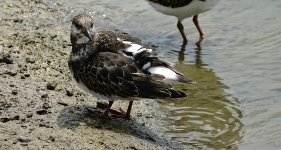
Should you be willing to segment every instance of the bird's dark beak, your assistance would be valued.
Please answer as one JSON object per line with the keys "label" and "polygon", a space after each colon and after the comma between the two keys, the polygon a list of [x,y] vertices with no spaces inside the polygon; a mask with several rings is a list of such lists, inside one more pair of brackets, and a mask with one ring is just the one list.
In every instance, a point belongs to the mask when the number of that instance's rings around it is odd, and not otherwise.
{"label": "bird's dark beak", "polygon": [[91,31],[87,30],[88,31],[84,32],[85,36],[89,38],[91,42],[93,39],[93,34],[92,36]]}

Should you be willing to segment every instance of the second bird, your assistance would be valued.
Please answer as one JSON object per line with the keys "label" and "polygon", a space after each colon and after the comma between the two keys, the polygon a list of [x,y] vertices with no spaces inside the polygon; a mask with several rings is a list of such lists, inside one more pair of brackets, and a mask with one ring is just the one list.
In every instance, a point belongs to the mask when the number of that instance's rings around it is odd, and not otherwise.
{"label": "second bird", "polygon": [[184,27],[181,22],[182,21],[186,18],[194,16],[193,17],[193,21],[200,35],[200,39],[204,39],[204,34],[202,31],[198,21],[198,16],[199,14],[207,11],[214,7],[219,0],[146,0],[154,9],[158,11],[167,15],[174,16],[178,18],[178,21],[177,26],[183,38],[183,42],[185,43],[188,41],[184,32]]}

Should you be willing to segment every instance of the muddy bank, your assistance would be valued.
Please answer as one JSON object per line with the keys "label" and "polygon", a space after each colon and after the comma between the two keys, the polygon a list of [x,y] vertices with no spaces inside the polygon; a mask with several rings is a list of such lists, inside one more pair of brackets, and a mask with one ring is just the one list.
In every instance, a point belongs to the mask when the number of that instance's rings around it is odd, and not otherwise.
{"label": "muddy bank", "polygon": [[[161,133],[161,128],[157,127],[161,122],[161,114],[157,110],[158,106],[157,102],[147,101],[135,102],[133,107],[132,120],[125,120],[112,117],[111,119],[103,120],[89,116],[89,110],[96,109],[96,99],[79,91],[70,78],[67,63],[68,56],[71,48],[69,38],[69,25],[71,17],[77,13],[69,8],[37,0],[5,0],[0,2],[0,115],[0,149],[142,149],[187,149],[176,143],[172,143],[168,137],[164,137]],[[127,102],[119,102],[114,104],[114,108],[121,107],[126,110]]]}

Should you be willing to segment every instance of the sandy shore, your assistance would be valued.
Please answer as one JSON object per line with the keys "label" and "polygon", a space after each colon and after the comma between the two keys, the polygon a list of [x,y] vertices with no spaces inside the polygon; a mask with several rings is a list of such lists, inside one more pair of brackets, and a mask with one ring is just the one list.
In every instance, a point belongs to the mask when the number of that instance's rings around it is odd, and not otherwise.
{"label": "sandy shore", "polygon": [[[89,116],[89,110],[96,109],[96,99],[80,91],[70,79],[67,63],[68,56],[71,49],[69,38],[69,25],[70,19],[76,12],[68,8],[38,0],[4,0],[0,2],[0,116],[0,149],[92,149],[131,149],[135,150],[156,149],[187,149],[187,147],[172,142],[166,137],[162,137],[161,128],[157,127],[161,122],[161,114],[156,111],[159,103],[150,101],[135,102],[133,106],[132,120],[117,119],[113,117],[107,120],[103,120]],[[127,106],[128,102],[119,102],[114,104],[114,108],[122,107],[125,110]]]}

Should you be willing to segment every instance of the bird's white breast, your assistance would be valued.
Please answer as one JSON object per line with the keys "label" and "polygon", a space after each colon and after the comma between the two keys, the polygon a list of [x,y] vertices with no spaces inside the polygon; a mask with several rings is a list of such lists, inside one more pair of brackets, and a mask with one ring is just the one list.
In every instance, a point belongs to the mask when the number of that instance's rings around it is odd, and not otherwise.
{"label": "bird's white breast", "polygon": [[175,16],[181,21],[186,18],[189,17],[205,12],[209,10],[214,7],[219,0],[208,0],[204,1],[194,0],[192,2],[185,6],[181,7],[174,8],[168,7],[163,6],[156,3],[150,2],[148,1],[151,6],[155,9],[160,12],[168,15]]}

